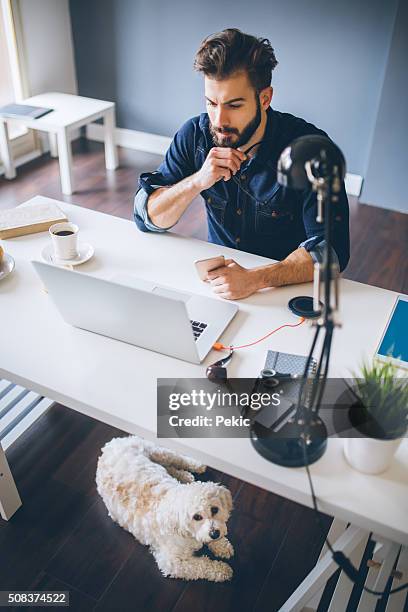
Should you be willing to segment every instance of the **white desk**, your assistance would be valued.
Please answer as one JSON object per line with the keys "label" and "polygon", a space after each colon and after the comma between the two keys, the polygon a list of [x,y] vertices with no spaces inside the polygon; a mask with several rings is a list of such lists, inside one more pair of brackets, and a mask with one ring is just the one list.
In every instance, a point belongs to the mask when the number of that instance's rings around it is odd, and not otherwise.
{"label": "white desk", "polygon": [[72,159],[70,135],[72,131],[88,124],[100,118],[104,119],[105,137],[105,161],[107,169],[114,169],[118,166],[117,151],[114,140],[115,120],[115,104],[111,102],[56,92],[47,92],[22,100],[21,104],[50,108],[55,110],[37,119],[24,118],[12,119],[0,117],[0,154],[5,167],[5,178],[10,179],[15,178],[16,173],[10,150],[7,123],[12,121],[24,125],[30,129],[47,132],[49,136],[50,152],[53,157],[59,157],[62,194],[71,195],[73,190],[72,177]]}
{"label": "white desk", "polygon": [[[219,356],[213,351],[200,367],[71,327],[64,322],[50,300],[30,263],[31,258],[40,258],[41,250],[50,238],[45,233],[5,240],[4,247],[16,260],[15,272],[0,283],[0,320],[2,324],[1,338],[0,377],[13,381],[76,410],[126,431],[156,440],[156,377],[203,377],[205,366]],[[58,201],[70,220],[79,225],[81,238],[95,245],[95,257],[77,270],[108,278],[122,272],[205,295],[213,295],[210,287],[198,280],[192,261],[219,253],[219,246],[170,234],[158,235],[139,232],[132,221],[128,221]],[[341,439],[329,439],[327,453],[311,468],[321,511],[399,543],[408,544],[408,444],[404,440],[389,471],[379,476],[366,476],[350,469],[343,456]],[[273,465],[258,455],[246,439],[165,439],[158,443],[189,453],[215,468],[305,505],[311,506],[308,483],[304,469],[288,469]],[[397,294],[343,279],[340,288],[340,311],[344,326],[335,332],[330,370],[331,377],[348,375],[360,365],[364,356],[372,355]],[[223,341],[241,344],[257,338],[281,324],[297,320],[286,308],[289,298],[298,294],[312,294],[312,285],[308,284],[260,292],[241,302],[239,312],[223,336]],[[303,325],[296,329],[285,329],[266,341],[236,354],[229,370],[231,377],[255,377],[263,366],[267,348],[305,354],[309,350],[314,329]],[[268,263],[267,259],[221,247],[222,252],[248,267]],[[38,195],[32,202],[43,200]]]}

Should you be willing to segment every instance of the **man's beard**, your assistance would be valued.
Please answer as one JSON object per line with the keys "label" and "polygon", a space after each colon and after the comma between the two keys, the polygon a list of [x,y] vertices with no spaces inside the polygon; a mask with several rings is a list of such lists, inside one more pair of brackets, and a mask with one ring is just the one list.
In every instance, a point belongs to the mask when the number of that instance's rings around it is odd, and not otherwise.
{"label": "man's beard", "polygon": [[[245,127],[241,132],[235,128],[229,128],[227,127],[216,130],[210,122],[210,130],[213,140],[215,146],[220,147],[229,147],[235,149],[244,145],[250,140],[260,125],[262,117],[261,114],[261,105],[258,97],[256,97],[257,110],[254,117]],[[234,142],[232,136],[220,138],[220,133],[224,135],[225,134],[238,135],[238,139]]]}

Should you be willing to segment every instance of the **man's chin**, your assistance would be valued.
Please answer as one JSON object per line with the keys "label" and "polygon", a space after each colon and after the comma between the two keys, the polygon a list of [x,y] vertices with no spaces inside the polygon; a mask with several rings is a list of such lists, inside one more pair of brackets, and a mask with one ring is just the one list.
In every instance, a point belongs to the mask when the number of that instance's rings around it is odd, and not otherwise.
{"label": "man's chin", "polygon": [[216,146],[221,147],[225,147],[234,148],[239,139],[236,135],[219,135],[217,134],[215,138],[215,142]]}

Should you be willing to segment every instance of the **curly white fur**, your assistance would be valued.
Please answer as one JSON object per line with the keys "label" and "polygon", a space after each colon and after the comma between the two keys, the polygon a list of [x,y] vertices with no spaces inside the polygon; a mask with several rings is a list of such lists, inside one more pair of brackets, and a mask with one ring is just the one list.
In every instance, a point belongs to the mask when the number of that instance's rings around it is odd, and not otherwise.
{"label": "curly white fur", "polygon": [[196,482],[191,472],[202,473],[207,467],[193,459],[158,446],[134,436],[114,439],[105,445],[98,461],[96,477],[97,489],[107,507],[110,517],[143,544],[149,546],[163,575],[191,580],[204,579],[220,582],[232,579],[232,570],[228,563],[193,554],[206,544],[215,556],[229,559],[235,551],[226,537],[227,531],[226,523],[232,509],[231,493],[223,486],[210,482]]}

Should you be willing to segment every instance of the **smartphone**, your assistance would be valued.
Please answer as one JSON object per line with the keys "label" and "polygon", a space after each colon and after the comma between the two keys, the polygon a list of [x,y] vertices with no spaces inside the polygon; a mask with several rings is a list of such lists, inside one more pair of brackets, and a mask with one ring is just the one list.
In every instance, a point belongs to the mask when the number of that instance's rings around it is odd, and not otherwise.
{"label": "smartphone", "polygon": [[225,265],[225,257],[222,255],[213,257],[206,259],[200,260],[196,260],[194,263],[199,277],[202,281],[206,281],[208,272]]}

